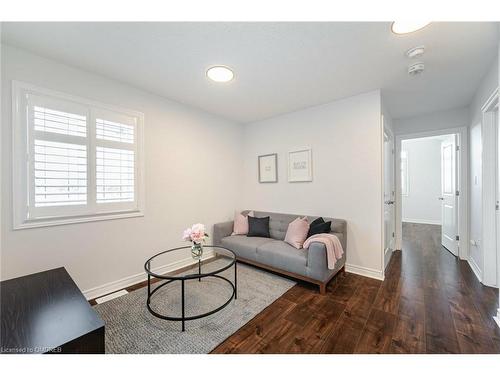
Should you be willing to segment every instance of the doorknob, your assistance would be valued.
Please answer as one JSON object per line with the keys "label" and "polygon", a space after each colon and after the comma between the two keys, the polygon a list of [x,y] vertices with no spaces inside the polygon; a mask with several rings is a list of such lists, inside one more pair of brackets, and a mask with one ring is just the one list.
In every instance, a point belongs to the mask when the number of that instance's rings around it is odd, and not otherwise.
{"label": "doorknob", "polygon": [[444,199],[444,197],[438,197],[438,201],[439,200],[443,201]]}

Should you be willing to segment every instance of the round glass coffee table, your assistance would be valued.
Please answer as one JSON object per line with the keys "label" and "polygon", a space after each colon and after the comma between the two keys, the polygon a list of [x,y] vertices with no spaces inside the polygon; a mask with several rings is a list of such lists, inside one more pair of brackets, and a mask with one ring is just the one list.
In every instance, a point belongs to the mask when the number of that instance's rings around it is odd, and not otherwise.
{"label": "round glass coffee table", "polygon": [[[213,314],[221,310],[229,304],[233,299],[237,299],[237,267],[236,256],[231,250],[217,246],[204,246],[204,252],[214,256],[203,260],[199,259],[186,271],[179,270],[162,274],[158,274],[152,271],[172,261],[172,257],[185,255],[190,256],[191,250],[191,246],[186,246],[167,250],[159,253],[148,259],[144,266],[146,272],[148,276],[148,290],[146,306],[151,314],[161,319],[182,322],[182,331],[185,331],[185,322],[191,320],[203,318]],[[187,281],[194,280],[201,282],[205,278],[216,278],[224,281],[228,283],[233,290],[228,300],[217,307],[201,314],[187,316],[185,311],[186,305],[185,301]],[[175,282],[180,283],[181,303],[181,314],[178,316],[171,316],[162,314],[154,309],[151,305],[151,301],[156,292],[165,286]],[[219,274],[234,266],[234,279],[233,281]],[[152,282],[152,278],[160,279],[156,283]],[[191,287],[196,287],[196,283],[190,283]],[[202,270],[206,267],[206,271]],[[206,262],[211,262],[205,265]]]}

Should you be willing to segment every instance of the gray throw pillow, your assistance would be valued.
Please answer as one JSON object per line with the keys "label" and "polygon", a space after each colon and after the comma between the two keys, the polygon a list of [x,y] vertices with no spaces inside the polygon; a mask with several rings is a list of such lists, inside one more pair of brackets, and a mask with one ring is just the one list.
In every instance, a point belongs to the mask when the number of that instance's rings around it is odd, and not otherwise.
{"label": "gray throw pillow", "polygon": [[250,237],[263,237],[270,238],[269,227],[269,223],[270,217],[257,218],[257,217],[248,216],[249,230],[247,236]]}

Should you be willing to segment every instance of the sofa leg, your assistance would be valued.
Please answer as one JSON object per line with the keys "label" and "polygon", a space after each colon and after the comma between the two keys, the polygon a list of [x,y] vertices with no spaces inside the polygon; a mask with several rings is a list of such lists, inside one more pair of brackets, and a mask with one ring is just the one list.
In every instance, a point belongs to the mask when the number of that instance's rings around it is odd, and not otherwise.
{"label": "sofa leg", "polygon": [[325,295],[326,293],[326,284],[324,283],[320,284],[319,285],[319,290],[321,295]]}

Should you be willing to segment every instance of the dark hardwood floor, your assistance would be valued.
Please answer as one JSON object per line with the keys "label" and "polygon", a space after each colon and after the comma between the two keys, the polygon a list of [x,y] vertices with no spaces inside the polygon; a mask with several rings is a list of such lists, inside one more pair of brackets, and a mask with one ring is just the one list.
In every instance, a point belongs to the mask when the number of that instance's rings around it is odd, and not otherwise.
{"label": "dark hardwood floor", "polygon": [[403,229],[404,235],[403,251],[398,251],[393,254],[383,282],[348,273],[332,279],[325,296],[320,295],[315,287],[300,282],[215,349],[212,353],[500,353],[500,330],[492,318],[496,313],[499,290],[483,286],[477,279],[467,263],[456,258],[440,245],[440,227],[431,225],[405,224]]}

